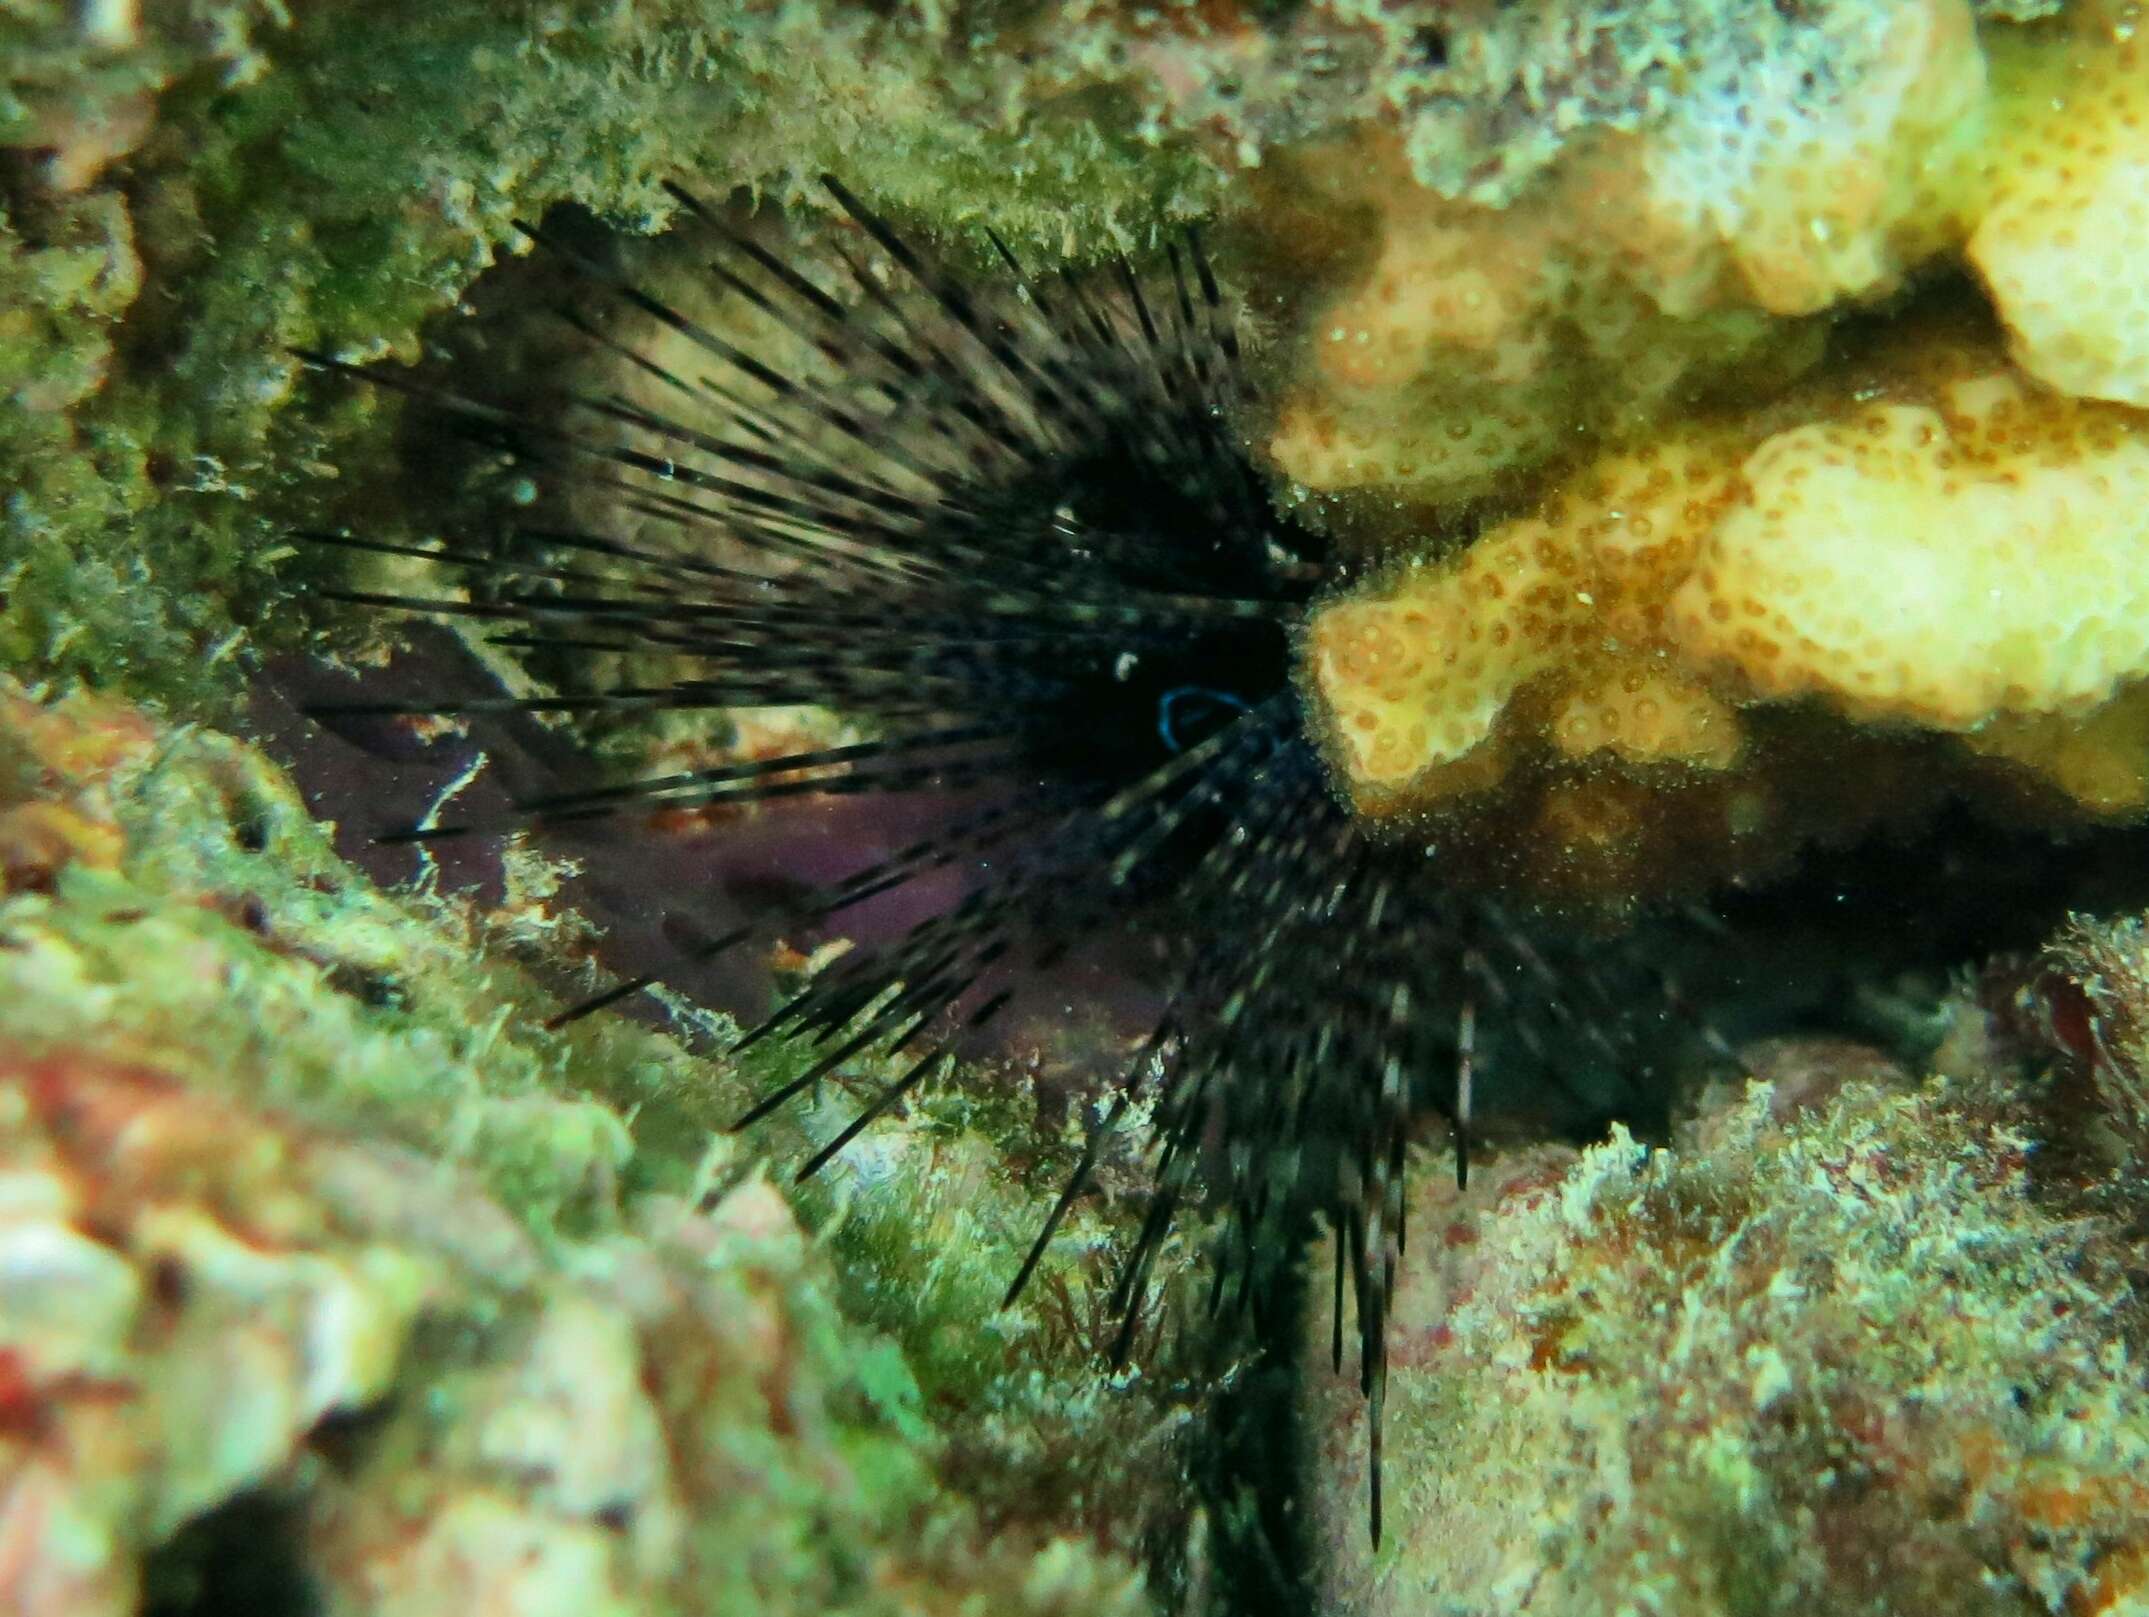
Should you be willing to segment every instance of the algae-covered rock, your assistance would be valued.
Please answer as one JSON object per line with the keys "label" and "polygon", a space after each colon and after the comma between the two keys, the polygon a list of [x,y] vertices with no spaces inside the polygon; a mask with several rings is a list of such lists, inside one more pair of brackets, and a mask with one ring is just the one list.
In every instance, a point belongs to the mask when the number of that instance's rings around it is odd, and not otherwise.
{"label": "algae-covered rock", "polygon": [[1077,1211],[1022,1308],[993,1311],[1064,1167],[1043,1142],[1024,1163],[976,1124],[1004,1101],[958,1092],[886,1122],[879,1156],[793,1194],[771,1177],[847,1114],[834,1105],[739,1140],[723,1125],[798,1057],[743,1071],[616,1018],[547,1034],[541,1023],[574,924],[549,912],[543,866],[522,860],[501,908],[378,893],[337,860],[278,772],[244,744],[85,696],[52,706],[0,691],[0,1490],[0,1606],[40,1615],[131,1611],[143,1587],[175,1609],[212,1609],[238,1568],[269,1561],[330,1610],[1149,1611],[1142,1552],[1165,1577],[1187,1497],[1174,1339],[1145,1336],[1134,1375],[1106,1382],[1082,1322],[1101,1316],[1114,1197]]}
{"label": "algae-covered rock", "polygon": [[1408,1310],[1392,1331],[1387,1434],[1391,1543],[1371,1556],[1362,1536],[1362,1469],[1342,1390],[1329,1394],[1337,1440],[1322,1446],[1328,1609],[1337,1612],[2070,1612],[2133,1609],[2149,1537],[2149,1402],[2131,1344],[2140,1319],[2116,1228],[2040,1188],[2032,1091],[1987,1069],[1912,1084],[1854,1046],[1777,1049],[1768,1082],[1706,1108],[1669,1149],[1650,1151],[1622,1133],[1580,1154],[1546,1147],[1486,1162],[1466,1195],[1428,1193],[1410,1229]]}
{"label": "algae-covered rock", "polygon": [[413,355],[419,321],[449,306],[514,235],[512,222],[567,200],[652,228],[670,211],[660,181],[792,191],[825,169],[936,228],[983,216],[1024,247],[1129,242],[1205,206],[1207,170],[1066,88],[1073,64],[1008,75],[1014,52],[982,24],[846,4],[331,4],[290,8],[244,0],[163,7],[33,5],[0,21],[0,146],[10,159],[0,195],[0,460],[21,471],[0,527],[0,660],[192,704],[227,702],[239,679],[240,623],[288,645],[305,618],[266,619],[262,608],[298,578],[281,534],[316,508],[324,475],[393,485],[385,413],[373,399],[295,394],[294,344]]}
{"label": "algae-covered rock", "polygon": [[2053,1070],[2055,1081],[2047,1112],[2053,1138],[2071,1149],[2073,1175],[2108,1207],[2139,1227],[2149,1223],[2149,917],[2124,917],[2108,921],[2077,915],[2031,963],[2002,962],[1988,974],[1988,996],[2009,1039]]}

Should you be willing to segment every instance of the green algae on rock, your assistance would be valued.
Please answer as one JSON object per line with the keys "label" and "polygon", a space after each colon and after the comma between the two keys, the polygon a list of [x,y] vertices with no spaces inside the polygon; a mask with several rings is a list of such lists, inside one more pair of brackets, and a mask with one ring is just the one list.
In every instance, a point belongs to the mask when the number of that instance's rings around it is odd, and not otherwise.
{"label": "green algae on rock", "polygon": [[227,703],[238,682],[239,623],[262,645],[291,645],[305,620],[275,621],[263,608],[301,578],[280,540],[330,467],[350,482],[392,479],[388,429],[366,400],[325,412],[291,398],[294,343],[413,354],[418,322],[450,305],[512,235],[510,220],[567,200],[653,227],[668,211],[660,179],[786,190],[829,165],[936,226],[988,216],[1010,238],[1051,248],[1136,239],[1208,205],[1209,169],[1144,139],[1130,118],[1095,119],[1090,99],[1055,100],[1043,81],[1009,81],[988,38],[861,6],[651,4],[308,6],[198,0],[157,11],[44,4],[0,22],[0,144],[14,160],[0,206],[0,456],[28,471],[0,526],[0,645],[10,662],[207,710]]}
{"label": "green algae on rock", "polygon": [[[1369,1560],[1356,1532],[1355,1462],[1342,1442],[1323,1445],[1329,1612],[2063,1612],[2132,1609],[2149,1546],[2149,1406],[2129,1344],[2140,1318],[2114,1227],[2046,1197],[2033,1181],[2030,1092],[1993,1072],[1875,1084],[1872,1054],[1833,1047],[1778,1054],[1798,1075],[1708,1107],[1671,1150],[1649,1151],[1622,1133],[1583,1154],[1545,1147],[1484,1163],[1468,1196],[1426,1195],[1408,1245],[1414,1313],[1400,1324],[1388,1397],[1396,1543]],[[1326,1317],[1311,1332],[1326,1356]]]}
{"label": "green algae on rock", "polygon": [[0,1249],[11,1305],[0,1317],[0,1533],[10,1610],[70,1616],[132,1610],[141,1577],[218,1577],[256,1545],[204,1543],[250,1499],[277,1500],[278,1554],[336,1612],[398,1599],[443,1612],[550,1590],[604,1611],[753,1610],[1143,1612],[1153,1609],[1132,1556],[1171,1538],[1187,1498],[1170,1348],[1115,1388],[1091,1380],[1090,1343],[1041,1304],[1096,1308],[1108,1206],[1079,1208],[1040,1302],[983,1324],[981,1299],[1017,1262],[1047,1201],[959,1093],[889,1121],[886,1147],[909,1156],[900,1179],[854,1173],[792,1198],[762,1172],[811,1148],[799,1129],[774,1125],[749,1148],[721,1126],[774,1072],[739,1073],[616,1018],[552,1036],[539,1023],[577,929],[548,911],[543,866],[524,866],[503,909],[377,893],[337,861],[277,771],[244,744],[81,695],[52,706],[0,692]]}

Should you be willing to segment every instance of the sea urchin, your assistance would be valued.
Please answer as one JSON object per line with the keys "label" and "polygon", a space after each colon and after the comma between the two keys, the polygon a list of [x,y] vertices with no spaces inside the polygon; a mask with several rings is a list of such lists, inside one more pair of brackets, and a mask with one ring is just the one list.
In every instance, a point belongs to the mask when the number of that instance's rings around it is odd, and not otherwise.
{"label": "sea urchin", "polygon": [[[502,546],[408,547],[339,532],[309,538],[421,558],[461,576],[458,595],[350,594],[365,605],[464,617],[498,644],[602,669],[622,654],[661,657],[673,676],[520,698],[368,705],[373,713],[828,707],[864,738],[535,798],[517,805],[536,824],[819,795],[913,794],[941,805],[933,830],[756,924],[728,927],[695,945],[706,956],[855,916],[892,893],[941,894],[886,939],[844,953],[742,1038],[810,1040],[818,1059],[739,1120],[747,1124],[868,1050],[908,1063],[801,1171],[808,1174],[943,1065],[1043,969],[1105,940],[1141,939],[1159,982],[1158,1010],[1120,1076],[1084,1159],[1008,1290],[1018,1294],[1113,1131],[1135,1110],[1153,1119],[1154,1192],[1116,1290],[1125,1352],[1160,1241],[1196,1195],[1223,1214],[1212,1296],[1257,1306],[1265,1275],[1320,1212],[1334,1237],[1335,1356],[1342,1363],[1345,1285],[1353,1290],[1372,1447],[1372,1524],[1378,1540],[1383,1326],[1401,1233],[1405,1146],[1415,1118],[1438,1108],[1466,1135],[1475,1091],[1541,1085],[1620,1038],[1622,1008],[1577,944],[1445,882],[1433,851],[1375,839],[1336,797],[1294,684],[1294,646],[1310,602],[1346,572],[1319,534],[1276,512],[1230,425],[1243,393],[1237,314],[1192,234],[1146,277],[1121,258],[1102,274],[1032,275],[992,236],[1004,274],[979,285],[939,270],[833,178],[825,185],[882,262],[838,246],[828,286],[679,190],[683,240],[714,255],[707,273],[773,324],[767,348],[743,347],[591,254],[535,229],[594,298],[637,309],[665,334],[662,347],[629,344],[570,313],[634,377],[641,396],[582,394],[545,420],[313,353],[312,364],[411,393],[542,481],[607,503],[618,524],[519,529]],[[637,977],[566,1013],[582,1015],[649,985]],[[479,826],[431,824],[397,833],[408,841],[456,836]]]}

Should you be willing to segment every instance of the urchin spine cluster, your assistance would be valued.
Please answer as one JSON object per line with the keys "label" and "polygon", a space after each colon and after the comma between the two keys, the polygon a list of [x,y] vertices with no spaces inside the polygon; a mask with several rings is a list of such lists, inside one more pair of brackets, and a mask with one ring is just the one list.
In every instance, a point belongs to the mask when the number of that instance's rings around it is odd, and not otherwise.
{"label": "urchin spine cluster", "polygon": [[[1162,1009],[1120,1076],[1084,1156],[1008,1290],[1017,1296],[1112,1135],[1137,1105],[1153,1119],[1154,1189],[1116,1290],[1122,1356],[1130,1345],[1152,1263],[1180,1211],[1197,1198],[1222,1213],[1211,1306],[1259,1306],[1263,1274],[1322,1211],[1334,1238],[1334,1356],[1342,1365],[1345,1286],[1353,1292],[1372,1448],[1371,1525],[1378,1541],[1385,1318],[1401,1239],[1405,1149],[1414,1117],[1438,1106],[1466,1133],[1474,1091],[1539,1082],[1616,1028],[1615,1006],[1569,1008],[1575,993],[1600,992],[1584,963],[1488,901],[1447,891],[1427,850],[1379,843],[1337,802],[1291,686],[1292,643],[1307,602],[1338,575],[1319,536],[1276,514],[1229,424],[1244,392],[1236,317],[1194,235],[1147,279],[1122,257],[1101,274],[1030,275],[996,236],[1005,284],[978,285],[941,271],[833,178],[827,189],[897,276],[838,245],[839,293],[677,190],[688,237],[718,284],[813,351],[795,370],[727,338],[601,261],[533,228],[596,295],[637,310],[693,355],[691,371],[569,314],[663,405],[583,393],[546,421],[314,353],[311,364],[403,390],[553,486],[598,494],[636,533],[524,528],[504,546],[403,546],[338,532],[309,538],[424,558],[461,576],[463,595],[348,594],[366,605],[467,618],[499,645],[602,664],[618,653],[660,653],[677,677],[530,697],[369,706],[376,713],[827,706],[864,728],[868,739],[525,800],[520,813],[536,824],[820,794],[938,794],[948,805],[938,828],[768,921],[706,939],[706,955],[825,923],[923,876],[961,875],[960,896],[886,944],[852,949],[741,1038],[807,1040],[818,1058],[739,1121],[744,1126],[869,1050],[906,1064],[800,1172],[808,1174],[939,1070],[1036,975],[1090,939],[1137,932],[1166,960]],[[571,1010],[581,1016],[650,985],[638,977]],[[480,828],[432,824],[399,834],[416,841]]]}

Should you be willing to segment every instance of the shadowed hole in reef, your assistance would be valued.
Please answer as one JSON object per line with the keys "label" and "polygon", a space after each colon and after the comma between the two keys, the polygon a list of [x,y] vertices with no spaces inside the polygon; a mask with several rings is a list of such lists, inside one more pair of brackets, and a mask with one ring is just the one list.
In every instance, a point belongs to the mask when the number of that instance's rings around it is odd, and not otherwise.
{"label": "shadowed hole in reef", "polygon": [[315,1617],[327,1610],[320,1591],[303,1563],[304,1500],[300,1495],[265,1489],[242,1494],[190,1523],[151,1556],[145,1570],[141,1613],[150,1617]]}

